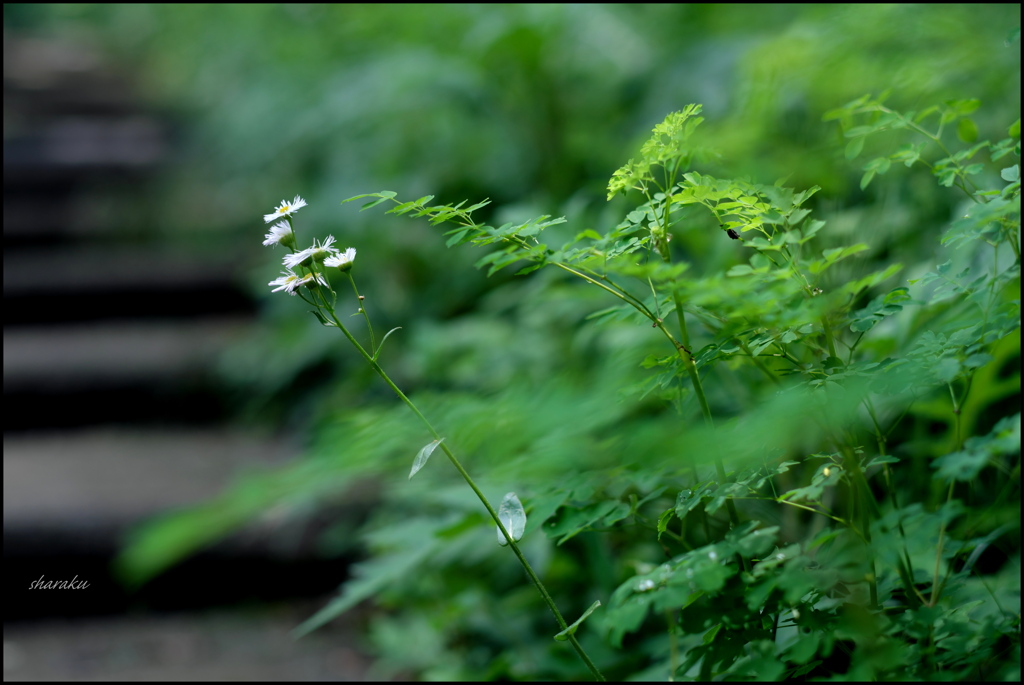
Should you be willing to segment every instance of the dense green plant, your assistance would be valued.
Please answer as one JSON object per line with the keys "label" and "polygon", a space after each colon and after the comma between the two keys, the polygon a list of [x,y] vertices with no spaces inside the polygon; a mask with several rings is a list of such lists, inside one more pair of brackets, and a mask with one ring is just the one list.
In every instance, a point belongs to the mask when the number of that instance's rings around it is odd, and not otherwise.
{"label": "dense green plant", "polygon": [[[703,101],[710,115],[700,130],[728,164],[700,171],[770,180],[789,175],[789,186],[822,186],[819,199],[834,232],[844,227],[831,208],[882,212],[872,227],[903,232],[908,249],[917,231],[942,219],[949,207],[936,192],[913,197],[913,222],[898,216],[911,200],[898,181],[887,187],[884,212],[876,193],[848,195],[848,165],[835,164],[827,151],[834,128],[820,125],[820,112],[880,87],[893,87],[900,108],[916,108],[968,92],[986,102],[983,129],[1012,118],[1019,96],[1019,42],[1006,41],[1020,21],[1019,5],[836,4],[832,5],[643,4],[595,5],[217,5],[7,3],[4,24],[12,36],[53,38],[91,45],[133,81],[139,94],[176,122],[174,163],[149,190],[130,184],[94,208],[101,222],[136,237],[172,241],[220,255],[230,252],[244,274],[258,263],[248,282],[261,307],[260,330],[223,358],[222,377],[253,426],[290,426],[305,435],[324,395],[348,407],[377,383],[371,371],[333,343],[332,333],[263,286],[276,272],[254,242],[245,253],[253,210],[283,188],[299,189],[317,201],[305,212],[319,226],[334,225],[333,202],[368,188],[401,187],[404,196],[491,197],[495,203],[476,218],[501,223],[519,211],[570,215],[574,225],[602,225],[616,220],[617,203],[605,205],[598,188],[665,112],[685,102]],[[361,266],[376,277],[373,295],[386,328],[403,324],[406,333],[389,341],[396,359],[409,360],[409,390],[472,384],[468,370],[479,351],[446,365],[438,330],[469,313],[458,325],[483,335],[506,323],[496,312],[479,308],[509,294],[508,276],[490,279],[468,267],[470,252],[450,249],[425,232],[411,232],[397,243],[376,213],[344,216],[345,237],[360,246]],[[444,262],[446,279],[433,278],[433,269]],[[16,114],[8,124],[15,133],[22,123]]]}
{"label": "dense green plant", "polygon": [[[940,264],[893,288],[899,263],[864,272],[858,259],[876,249],[864,242],[832,244],[827,225],[806,207],[818,188],[799,190],[699,172],[716,154],[699,144],[700,105],[670,114],[632,160],[613,174],[607,196],[634,199],[620,223],[607,230],[582,229],[555,245],[566,220],[542,216],[495,227],[472,218],[485,204],[432,205],[430,196],[402,203],[393,192],[373,193],[363,209],[391,202],[388,212],[447,226],[448,243],[486,247],[477,264],[492,273],[517,264],[525,285],[512,338],[572,317],[586,334],[562,351],[567,372],[555,382],[513,374],[485,400],[459,393],[417,397],[415,413],[441,427],[424,436],[398,411],[356,410],[322,429],[316,450],[324,455],[292,473],[286,490],[301,498],[320,496],[354,474],[387,471],[373,456],[412,458],[427,437],[408,483],[390,486],[365,535],[372,557],[358,566],[339,597],[299,630],[305,633],[371,596],[394,613],[374,621],[370,635],[392,666],[432,677],[579,677],[580,670],[550,638],[557,630],[498,544],[482,545],[484,512],[440,464],[423,465],[434,446],[470,455],[481,501],[515,489],[529,516],[520,541],[501,531],[521,561],[529,557],[563,611],[588,618],[569,638],[611,677],[774,679],[793,677],[1002,679],[1019,675],[1019,362],[1019,120],[999,142],[978,142],[973,101],[956,101],[916,114],[892,110],[868,96],[826,115],[841,122],[850,160],[861,154],[868,138],[918,137],[867,162],[861,184],[865,189],[896,162],[925,165],[966,203],[942,240]],[[413,408],[382,369],[387,356],[369,328],[368,343],[359,343],[334,312],[342,298],[316,276],[316,256],[308,250],[309,268],[274,283],[309,300],[322,324],[341,329],[381,377]],[[254,478],[204,513],[227,529],[284,495],[269,479]],[[142,576],[160,567],[156,549],[172,557],[176,521],[164,521],[124,557]],[[703,260],[692,234],[710,235],[737,255],[723,261],[710,246]],[[353,262],[324,251],[347,276]],[[970,147],[950,150],[950,129]],[[515,354],[506,341],[490,341],[495,350]],[[362,296],[355,313],[369,320]],[[574,372],[584,354],[589,373]],[[537,324],[537,311],[556,312]]]}

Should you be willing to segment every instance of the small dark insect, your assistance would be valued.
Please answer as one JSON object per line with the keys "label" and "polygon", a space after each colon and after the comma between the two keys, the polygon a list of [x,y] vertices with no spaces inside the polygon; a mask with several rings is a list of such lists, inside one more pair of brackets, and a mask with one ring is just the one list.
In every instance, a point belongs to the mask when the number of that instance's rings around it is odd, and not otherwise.
{"label": "small dark insect", "polygon": [[739,239],[739,235],[735,230],[730,228],[731,229],[727,229],[727,233],[730,238],[734,240],[735,240]]}

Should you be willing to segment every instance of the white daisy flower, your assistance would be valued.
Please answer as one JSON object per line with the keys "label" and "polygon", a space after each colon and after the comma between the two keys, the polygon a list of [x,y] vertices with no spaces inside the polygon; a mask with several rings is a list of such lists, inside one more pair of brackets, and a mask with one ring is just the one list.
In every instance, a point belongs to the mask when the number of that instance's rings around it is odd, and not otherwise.
{"label": "white daisy flower", "polygon": [[264,215],[264,219],[266,223],[270,223],[276,219],[288,216],[292,214],[307,204],[300,196],[296,195],[292,201],[283,200],[281,204],[277,207],[273,213]]}
{"label": "white daisy flower", "polygon": [[296,295],[299,288],[303,286],[313,287],[317,284],[324,286],[328,286],[328,282],[322,274],[318,273],[312,273],[302,276],[296,274],[290,271],[285,271],[283,276],[267,284],[275,287],[272,292],[284,290],[291,295]]}
{"label": "white daisy flower", "polygon": [[289,247],[294,247],[295,243],[295,237],[291,226],[284,220],[273,225],[263,241],[263,246],[273,246],[279,244]]}
{"label": "white daisy flower", "polygon": [[324,260],[325,267],[336,267],[344,272],[350,270],[356,254],[356,249],[350,247],[344,251],[329,257]]}
{"label": "white daisy flower", "polygon": [[302,286],[306,286],[312,288],[318,285],[325,286],[329,286],[328,282],[322,274],[314,272],[312,272],[302,277],[301,277],[294,287],[296,289]]}
{"label": "white daisy flower", "polygon": [[293,269],[299,266],[309,266],[315,262],[322,263],[326,259],[336,253],[336,249],[331,247],[335,240],[333,236],[327,236],[329,237],[319,244],[315,240],[312,247],[285,256],[283,260],[284,265],[290,269]]}
{"label": "white daisy flower", "polygon": [[298,286],[298,282],[301,277],[290,271],[284,271],[282,276],[267,284],[271,286],[277,286],[272,289],[273,292],[284,290],[290,294],[295,295],[295,290]]}

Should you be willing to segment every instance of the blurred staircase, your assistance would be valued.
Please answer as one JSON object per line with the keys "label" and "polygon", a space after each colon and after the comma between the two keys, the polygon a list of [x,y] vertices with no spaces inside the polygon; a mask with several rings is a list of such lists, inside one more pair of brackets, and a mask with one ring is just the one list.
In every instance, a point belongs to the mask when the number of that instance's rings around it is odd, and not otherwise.
{"label": "blurred staircase", "polygon": [[[218,354],[246,333],[256,307],[241,287],[236,263],[170,245],[146,227],[147,196],[160,169],[174,160],[174,131],[163,119],[138,105],[127,83],[88,51],[58,43],[13,37],[4,32],[4,489],[5,635],[8,622],[112,614],[143,607],[174,611],[242,601],[320,596],[334,591],[344,575],[345,560],[318,560],[307,545],[284,557],[254,535],[223,543],[166,574],[137,596],[128,596],[110,576],[109,565],[127,528],[157,513],[205,501],[223,489],[239,470],[287,462],[295,454],[288,442],[253,437],[226,426],[227,412],[211,369]],[[88,579],[88,592],[29,592],[29,583],[41,576],[55,580]]]}

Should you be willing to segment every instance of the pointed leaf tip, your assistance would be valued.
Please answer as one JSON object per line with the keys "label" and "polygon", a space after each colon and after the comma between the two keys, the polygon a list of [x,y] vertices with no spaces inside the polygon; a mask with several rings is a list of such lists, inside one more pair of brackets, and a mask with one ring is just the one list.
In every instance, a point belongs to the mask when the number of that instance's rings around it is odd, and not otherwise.
{"label": "pointed leaf tip", "polygon": [[586,610],[582,616],[564,630],[555,635],[554,639],[558,641],[566,641],[570,635],[574,634],[585,619],[589,617],[601,604],[600,600],[597,600]]}
{"label": "pointed leaf tip", "polygon": [[416,457],[412,466],[409,476],[409,480],[424,466],[433,452],[441,442],[443,442],[444,438],[432,441],[422,448]]}

